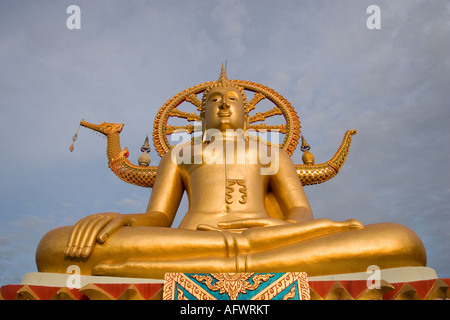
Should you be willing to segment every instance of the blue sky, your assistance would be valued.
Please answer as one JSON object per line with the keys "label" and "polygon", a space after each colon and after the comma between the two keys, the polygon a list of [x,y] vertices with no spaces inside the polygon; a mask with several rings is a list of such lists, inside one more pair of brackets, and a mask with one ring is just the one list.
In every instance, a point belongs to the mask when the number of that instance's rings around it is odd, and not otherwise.
{"label": "blue sky", "polygon": [[[268,86],[282,95],[295,107],[302,125],[302,132],[310,145],[317,163],[325,162],[334,155],[346,130],[357,129],[347,162],[335,178],[324,184],[305,187],[316,218],[339,220],[356,218],[367,224],[382,222],[396,222],[412,228],[423,241],[427,250],[429,267],[434,268],[441,278],[450,277],[450,252],[447,247],[450,239],[449,198],[450,164],[450,92],[447,87],[450,82],[450,4],[446,1],[272,1],[266,0],[224,1],[136,1],[0,1],[0,165],[0,285],[20,283],[23,274],[36,271],[34,253],[40,238],[48,231],[58,226],[69,225],[90,214],[108,211],[131,213],[145,211],[151,190],[123,183],[107,167],[106,140],[84,128],[80,129],[73,153],[68,150],[81,118],[93,123],[108,122],[126,123],[121,135],[122,147],[129,147],[131,161],[136,164],[145,135],[151,136],[156,111],[173,95],[196,84],[217,79],[221,63],[227,60],[228,78],[252,81]],[[76,3],[81,9],[81,30],[70,30],[66,27],[67,7]],[[368,6],[374,4],[381,8],[381,29],[369,30],[366,25]],[[160,161],[152,146],[152,166]],[[179,211],[178,223],[186,209],[185,200]],[[301,155],[297,152],[293,157],[294,162],[301,163]]]}

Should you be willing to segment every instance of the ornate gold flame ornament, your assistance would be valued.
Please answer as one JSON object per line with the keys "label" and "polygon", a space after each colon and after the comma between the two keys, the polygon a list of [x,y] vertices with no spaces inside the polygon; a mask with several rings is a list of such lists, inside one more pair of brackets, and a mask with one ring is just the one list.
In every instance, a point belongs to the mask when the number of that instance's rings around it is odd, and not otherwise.
{"label": "ornate gold flame ornament", "polygon": [[[352,136],[356,134],[357,130],[348,130],[345,134],[340,146],[334,156],[325,163],[314,164],[314,157],[310,151],[310,147],[302,136],[299,118],[295,110],[287,100],[274,90],[255,82],[227,79],[227,83],[241,88],[254,96],[245,105],[247,112],[257,110],[258,104],[264,100],[269,101],[274,106],[269,111],[257,112],[248,118],[248,138],[263,142],[272,145],[271,141],[267,141],[252,133],[259,132],[276,132],[285,136],[279,147],[292,156],[298,144],[300,136],[302,139],[303,164],[294,164],[298,175],[303,185],[310,185],[323,183],[335,177],[346,160],[352,140]],[[201,125],[193,125],[192,122],[201,122],[200,113],[202,109],[202,102],[199,97],[218,81],[212,81],[199,84],[179,92],[167,101],[158,111],[153,126],[153,142],[155,149],[161,157],[174,147],[169,143],[169,136],[175,133],[185,132],[192,135],[192,139],[198,138],[202,131]],[[134,165],[128,160],[129,152],[127,148],[121,149],[119,134],[125,124],[103,123],[98,125],[81,120],[80,125],[101,133],[107,136],[107,152],[110,168],[119,178],[128,183],[144,187],[152,188],[157,174],[157,166],[142,165]],[[183,126],[168,125],[169,120],[174,117],[186,120],[187,124]],[[276,125],[263,123],[273,116],[281,116],[284,123]],[[192,112],[186,112],[178,109],[186,103],[196,109]],[[221,79],[225,76],[222,68]]]}

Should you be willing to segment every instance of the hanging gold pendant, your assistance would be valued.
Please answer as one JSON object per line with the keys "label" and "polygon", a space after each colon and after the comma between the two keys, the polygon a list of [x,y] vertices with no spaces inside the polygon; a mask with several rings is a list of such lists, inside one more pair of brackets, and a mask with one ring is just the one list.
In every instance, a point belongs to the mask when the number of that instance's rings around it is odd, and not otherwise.
{"label": "hanging gold pendant", "polygon": [[78,133],[80,126],[81,125],[79,125],[76,132],[72,138],[73,141],[70,147],[70,151],[73,152],[74,148],[74,144],[78,137]]}

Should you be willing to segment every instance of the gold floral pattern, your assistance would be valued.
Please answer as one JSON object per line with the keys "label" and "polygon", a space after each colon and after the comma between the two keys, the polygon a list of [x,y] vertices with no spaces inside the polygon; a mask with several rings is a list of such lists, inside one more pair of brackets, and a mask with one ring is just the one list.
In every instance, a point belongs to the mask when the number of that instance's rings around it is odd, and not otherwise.
{"label": "gold floral pattern", "polygon": [[[243,293],[247,293],[247,290],[256,290],[262,282],[267,281],[269,278],[274,276],[274,274],[265,274],[245,273],[211,273],[212,276],[195,274],[190,277],[192,277],[200,282],[204,281],[209,290],[215,291],[219,291],[220,294],[227,293],[231,300],[236,300],[239,294]],[[252,285],[248,280],[252,277]],[[213,278],[217,280],[213,285]]]}

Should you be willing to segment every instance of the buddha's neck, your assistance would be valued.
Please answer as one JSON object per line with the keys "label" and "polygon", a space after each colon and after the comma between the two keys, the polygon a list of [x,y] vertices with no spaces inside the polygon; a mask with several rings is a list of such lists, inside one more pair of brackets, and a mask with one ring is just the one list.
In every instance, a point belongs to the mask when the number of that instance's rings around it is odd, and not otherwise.
{"label": "buddha's neck", "polygon": [[242,130],[224,130],[219,132],[217,131],[212,135],[207,137],[207,141],[209,142],[220,141],[228,142],[235,141],[243,141],[245,137],[245,132]]}

